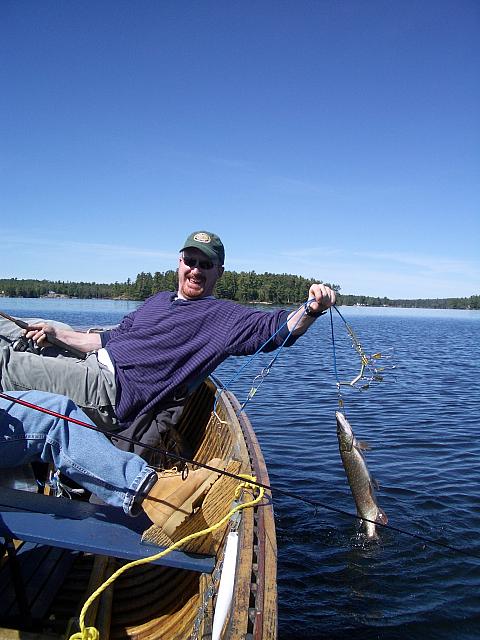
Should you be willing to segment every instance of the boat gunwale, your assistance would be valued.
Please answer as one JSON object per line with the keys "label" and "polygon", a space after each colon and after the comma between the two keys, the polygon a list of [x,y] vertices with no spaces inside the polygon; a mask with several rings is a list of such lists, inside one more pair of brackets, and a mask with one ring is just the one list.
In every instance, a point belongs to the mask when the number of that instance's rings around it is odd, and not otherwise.
{"label": "boat gunwale", "polygon": [[[255,577],[255,593],[250,585],[250,591],[254,598],[255,606],[252,617],[253,631],[253,640],[258,640],[277,637],[276,573],[276,546],[274,512],[270,491],[268,492],[262,504],[254,508],[254,536],[257,542],[257,550],[255,554],[257,559],[255,570],[252,563],[252,573]],[[242,433],[249,457],[253,474],[259,483],[269,486],[270,482],[265,460],[258,439],[248,416],[241,408],[240,403],[232,391],[224,390],[220,395],[220,399],[230,404]],[[273,537],[273,550],[275,562],[269,562],[268,573],[266,560],[267,546],[267,531],[271,531],[270,543]],[[222,389],[222,385],[215,376],[209,376],[217,389]],[[276,594],[271,597],[272,605],[268,605],[266,596],[267,590]],[[265,625],[274,618],[274,628]],[[272,610],[266,615],[265,606],[270,606]]]}

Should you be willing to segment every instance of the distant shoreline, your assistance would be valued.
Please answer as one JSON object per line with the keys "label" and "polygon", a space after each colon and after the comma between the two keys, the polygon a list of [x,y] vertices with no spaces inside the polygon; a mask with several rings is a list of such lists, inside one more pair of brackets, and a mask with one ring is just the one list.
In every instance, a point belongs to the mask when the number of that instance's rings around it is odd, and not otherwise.
{"label": "distant shoreline", "polygon": [[[172,270],[164,272],[141,273],[133,280],[129,279],[125,282],[104,283],[90,282],[77,282],[8,278],[0,278],[0,296],[51,299],[91,299],[143,301],[160,291],[175,291],[178,285],[176,272]],[[305,302],[310,288],[315,279],[288,274],[283,274],[225,271],[216,286],[215,295],[221,299],[232,300],[246,305],[259,304],[288,307]],[[402,298],[392,299],[385,296],[379,296],[344,294],[341,290],[341,286],[333,283],[323,283],[329,286],[336,292],[338,305],[352,306],[381,307],[463,309],[470,310],[480,309],[480,294],[468,297],[421,298],[411,299]]]}
{"label": "distant shoreline", "polygon": [[[386,298],[373,298],[368,302],[352,302],[350,298],[362,296],[345,296],[339,295],[339,300],[337,306],[342,307],[357,308],[414,309],[474,311],[480,310],[479,306],[475,307],[458,305],[459,300],[470,300],[468,299],[434,299],[390,300],[386,303],[378,302]],[[89,297],[69,296],[65,294],[54,294],[38,296],[11,296],[0,293],[0,299],[23,300],[67,300],[129,302],[140,303],[144,301],[123,296],[113,297]],[[233,300],[237,303],[247,305],[255,305],[271,307],[289,307],[302,304],[302,302],[290,302],[278,303],[261,300],[243,301]],[[451,305],[452,300],[457,302],[457,305]],[[478,298],[478,296],[472,296],[472,298]],[[344,299],[349,297],[349,301]],[[448,300],[450,304],[446,304]]]}

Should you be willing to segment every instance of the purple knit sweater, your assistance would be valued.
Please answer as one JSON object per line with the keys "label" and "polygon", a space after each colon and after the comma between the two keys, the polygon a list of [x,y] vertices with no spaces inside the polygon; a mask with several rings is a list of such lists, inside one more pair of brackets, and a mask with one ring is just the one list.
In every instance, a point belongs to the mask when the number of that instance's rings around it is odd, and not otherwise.
{"label": "purple knit sweater", "polygon": [[[175,300],[176,294],[169,292],[160,292],[147,300],[140,308],[125,317],[118,328],[101,334],[102,344],[107,350],[115,366],[117,391],[116,413],[122,425],[127,425],[137,417],[163,401],[168,401],[179,388],[193,387],[206,377],[230,355],[247,355],[255,353],[286,320],[289,312],[283,310],[267,312],[247,308],[233,302],[210,297],[196,300]],[[285,326],[263,350],[270,351],[278,347],[289,333]],[[294,339],[289,339],[288,344],[293,344]]]}

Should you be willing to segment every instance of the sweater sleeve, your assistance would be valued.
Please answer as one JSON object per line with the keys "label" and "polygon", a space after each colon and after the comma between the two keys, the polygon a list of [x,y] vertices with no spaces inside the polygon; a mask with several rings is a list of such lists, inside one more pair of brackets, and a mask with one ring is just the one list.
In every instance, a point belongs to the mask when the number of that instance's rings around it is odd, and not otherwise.
{"label": "sweater sleeve", "polygon": [[267,347],[271,344],[271,348],[262,349],[263,352],[272,351],[283,344],[285,342],[284,346],[288,347],[293,345],[297,340],[299,336],[295,337],[290,334],[287,324],[289,312],[284,310],[279,314],[278,321],[277,330],[278,332],[273,340],[268,343]]}
{"label": "sweater sleeve", "polygon": [[[226,350],[231,355],[251,355],[261,348],[263,352],[273,351],[283,344],[289,333],[287,325],[288,312],[284,310],[269,312],[255,310],[237,309],[232,315],[230,329],[227,338]],[[297,338],[290,337],[284,345],[288,346],[293,345]]]}

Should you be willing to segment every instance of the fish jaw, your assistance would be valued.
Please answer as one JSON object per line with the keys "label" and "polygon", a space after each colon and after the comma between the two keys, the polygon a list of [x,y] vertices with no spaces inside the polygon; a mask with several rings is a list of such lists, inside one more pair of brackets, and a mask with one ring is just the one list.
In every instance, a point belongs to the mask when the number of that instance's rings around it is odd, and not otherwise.
{"label": "fish jaw", "polygon": [[379,506],[377,515],[376,522],[380,524],[385,525],[388,523],[388,518],[385,512]]}
{"label": "fish jaw", "polygon": [[[386,525],[388,522],[388,518],[383,509],[377,506],[377,512],[376,517],[368,520],[362,519],[362,523],[365,528],[365,534],[367,538],[373,540],[378,539],[378,535],[376,529],[375,523]],[[369,520],[375,520],[373,521]]]}
{"label": "fish jaw", "polygon": [[361,521],[364,526],[365,533],[366,537],[370,540],[374,540],[378,539],[378,535],[377,533],[375,524],[372,522],[364,520]]}

